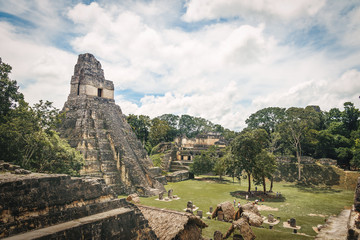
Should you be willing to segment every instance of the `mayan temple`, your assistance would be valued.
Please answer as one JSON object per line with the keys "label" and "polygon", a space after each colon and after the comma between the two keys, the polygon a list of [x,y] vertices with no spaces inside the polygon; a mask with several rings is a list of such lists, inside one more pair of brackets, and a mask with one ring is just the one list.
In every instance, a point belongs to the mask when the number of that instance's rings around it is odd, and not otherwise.
{"label": "mayan temple", "polygon": [[85,159],[85,165],[81,172],[82,175],[95,177],[101,177],[105,179],[106,184],[110,185],[119,194],[126,194],[135,192],[145,196],[155,195],[164,190],[164,177],[159,176],[158,169],[154,168],[152,162],[138,139],[127,122],[119,106],[115,104],[114,97],[114,85],[112,81],[105,80],[103,71],[100,62],[91,54],[88,53],[79,55],[77,64],[75,65],[74,74],[71,79],[71,90],[63,109],[66,114],[66,117],[59,130],[61,135],[69,141],[70,145],[80,151],[83,155]]}

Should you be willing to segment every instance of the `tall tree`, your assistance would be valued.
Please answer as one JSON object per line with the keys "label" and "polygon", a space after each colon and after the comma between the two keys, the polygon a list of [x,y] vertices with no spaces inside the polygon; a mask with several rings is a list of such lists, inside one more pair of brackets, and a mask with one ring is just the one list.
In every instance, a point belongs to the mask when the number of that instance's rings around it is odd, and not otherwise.
{"label": "tall tree", "polygon": [[293,107],[286,110],[285,114],[285,118],[284,122],[280,125],[280,131],[284,139],[288,139],[295,151],[298,164],[298,180],[302,179],[301,178],[301,166],[302,144],[308,131],[314,127],[318,125],[319,121],[320,121],[318,113],[312,108],[297,108]]}
{"label": "tall tree", "polygon": [[161,120],[158,118],[154,118],[153,120],[152,118],[151,125],[149,135],[149,141],[151,142],[152,146],[156,146],[158,144],[163,141],[166,141],[167,136],[170,129],[169,125],[165,121]]}
{"label": "tall tree", "polygon": [[268,141],[268,135],[266,131],[262,129],[257,129],[249,131],[244,131],[237,136],[231,143],[231,152],[234,156],[236,158],[237,164],[240,168],[246,172],[248,179],[248,192],[252,191],[251,190],[251,176],[255,166],[256,162],[256,157],[263,149],[267,147]]}
{"label": "tall tree", "polygon": [[359,120],[360,114],[359,109],[355,108],[354,104],[350,102],[345,102],[344,105],[344,110],[341,115],[344,125],[347,130],[347,137],[351,137],[350,136],[351,131],[357,130],[357,129],[359,125]]}
{"label": "tall tree", "polygon": [[132,128],[138,138],[142,143],[144,146],[147,141],[148,141],[149,135],[149,131],[151,124],[151,122],[150,117],[149,117],[145,115],[137,115],[131,114],[127,117],[127,121]]}
{"label": "tall tree", "polygon": [[269,134],[275,131],[277,125],[281,123],[284,119],[285,114],[285,110],[284,108],[274,107],[269,107],[260,110],[253,114],[251,114],[249,118],[245,121],[249,128],[252,129],[256,129],[261,128],[267,131],[268,133]]}
{"label": "tall tree", "polygon": [[276,163],[275,156],[267,151],[267,150],[263,149],[260,153],[256,155],[255,165],[253,171],[253,173],[254,181],[263,185],[263,192],[266,193],[266,178],[271,179],[272,179],[272,175],[276,169]]}
{"label": "tall tree", "polygon": [[178,136],[179,132],[178,130],[179,122],[180,117],[176,115],[172,114],[164,114],[157,118],[166,122],[167,122],[168,126],[170,127],[170,131],[168,132],[167,141],[172,141]]}

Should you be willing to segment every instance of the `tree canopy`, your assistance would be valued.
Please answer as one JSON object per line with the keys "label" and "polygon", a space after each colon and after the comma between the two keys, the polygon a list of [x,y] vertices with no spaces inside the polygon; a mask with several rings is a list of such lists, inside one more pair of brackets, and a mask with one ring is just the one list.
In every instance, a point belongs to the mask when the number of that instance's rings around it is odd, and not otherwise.
{"label": "tree canopy", "polygon": [[60,122],[63,115],[47,101],[41,101],[32,107],[24,101],[23,96],[18,90],[19,88],[15,80],[9,79],[9,74],[11,70],[10,66],[0,61],[0,84],[1,88],[0,133],[0,159],[8,162],[12,162],[19,165],[24,168],[38,172],[65,173],[73,175],[78,175],[83,163],[83,158],[81,154],[69,146],[66,140],[60,138],[56,130],[56,128]]}

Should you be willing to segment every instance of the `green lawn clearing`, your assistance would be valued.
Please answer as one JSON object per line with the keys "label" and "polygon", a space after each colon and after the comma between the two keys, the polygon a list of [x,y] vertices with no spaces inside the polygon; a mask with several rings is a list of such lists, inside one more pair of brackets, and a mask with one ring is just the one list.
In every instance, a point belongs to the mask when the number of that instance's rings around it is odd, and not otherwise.
{"label": "green lawn clearing", "polygon": [[[278,211],[273,210],[269,211],[261,211],[262,216],[266,216],[271,213],[276,217],[280,217],[281,222],[270,230],[268,225],[263,224],[263,228],[252,227],[252,228],[258,239],[272,239],[276,240],[285,239],[313,239],[316,235],[312,227],[324,223],[325,219],[331,215],[337,215],[345,208],[350,208],[353,202],[354,191],[335,189],[311,188],[299,187],[292,183],[280,182],[282,183],[274,183],[273,193],[273,198],[268,198],[264,197],[265,202],[258,204],[278,209]],[[204,217],[208,216],[209,207],[211,206],[215,209],[217,204],[226,201],[233,202],[234,199],[242,204],[246,203],[244,192],[247,191],[247,185],[244,180],[240,185],[238,182],[233,183],[230,178],[225,178],[225,181],[220,181],[215,177],[202,176],[195,179],[166,185],[166,190],[173,189],[173,194],[178,196],[181,199],[168,202],[155,200],[157,196],[146,198],[141,198],[141,204],[180,211],[184,211],[188,201],[192,201],[204,213]],[[203,219],[210,227],[203,229],[203,237],[212,238],[214,231],[218,230],[225,234],[231,223],[221,222],[215,220]],[[302,226],[297,235],[293,234],[291,229],[283,228],[283,222],[291,218],[295,218],[298,226]],[[263,198],[258,196],[249,198],[249,201],[253,201],[257,198]],[[281,192],[281,197],[274,197],[277,192]],[[257,188],[260,190],[261,186]]]}

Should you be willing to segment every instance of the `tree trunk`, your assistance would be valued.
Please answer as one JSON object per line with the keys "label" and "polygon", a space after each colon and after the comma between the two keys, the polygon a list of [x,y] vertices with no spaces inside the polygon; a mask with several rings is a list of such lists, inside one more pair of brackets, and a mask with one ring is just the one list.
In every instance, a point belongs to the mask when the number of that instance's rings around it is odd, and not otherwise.
{"label": "tree trunk", "polygon": [[271,183],[269,192],[272,192],[273,186],[273,177],[271,177]]}
{"label": "tree trunk", "polygon": [[248,191],[250,194],[251,188],[251,173],[248,172],[247,175],[248,173]]}
{"label": "tree trunk", "polygon": [[265,195],[266,193],[266,183],[265,176],[262,177],[263,185],[263,189]]}
{"label": "tree trunk", "polygon": [[300,181],[301,177],[301,164],[300,166],[301,161],[301,157],[297,146],[296,155],[297,155],[298,169],[298,181]]}

